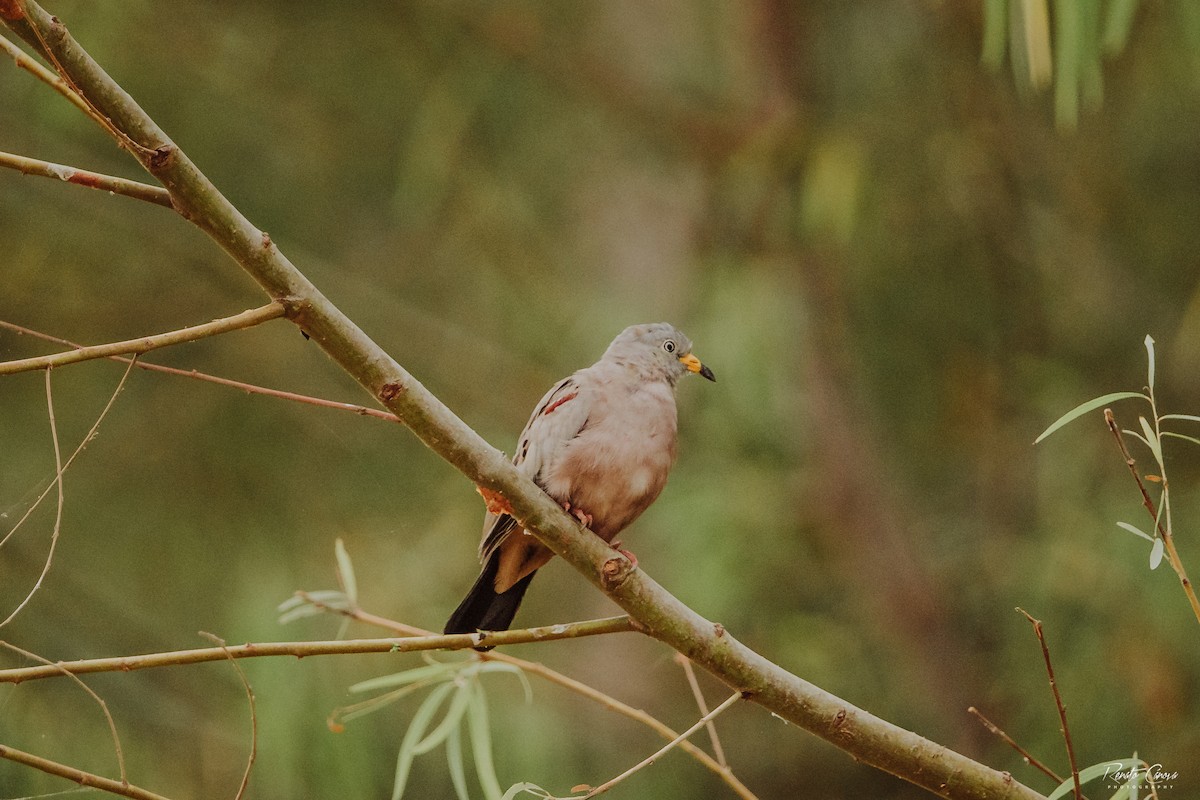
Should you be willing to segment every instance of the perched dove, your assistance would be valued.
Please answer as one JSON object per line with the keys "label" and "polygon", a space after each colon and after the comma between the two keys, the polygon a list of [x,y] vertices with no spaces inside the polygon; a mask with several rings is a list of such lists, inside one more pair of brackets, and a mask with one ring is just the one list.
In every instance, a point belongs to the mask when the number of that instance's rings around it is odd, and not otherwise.
{"label": "perched dove", "polygon": [[[663,490],[676,455],[677,421],[675,390],[678,379],[691,371],[715,382],[714,373],[693,355],[690,339],[668,323],[633,325],[619,334],[598,362],[560,381],[541,399],[521,435],[513,464],[597,535],[608,543],[647,509]],[[503,510],[503,503],[481,491],[490,502],[479,553],[484,566],[477,580],[445,626],[446,634],[508,629],[535,571],[550,560],[554,553],[518,526],[516,520]]]}

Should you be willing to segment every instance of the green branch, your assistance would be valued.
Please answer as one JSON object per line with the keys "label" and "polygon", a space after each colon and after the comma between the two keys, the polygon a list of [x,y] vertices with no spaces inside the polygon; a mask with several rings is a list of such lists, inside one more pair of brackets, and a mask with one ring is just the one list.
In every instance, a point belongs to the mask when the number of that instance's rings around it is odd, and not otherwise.
{"label": "green branch", "polygon": [[5,152],[0,152],[0,166],[16,170],[24,174],[52,178],[82,186],[129,197],[171,208],[170,194],[163,188],[118,177],[106,175],[76,168]]}
{"label": "green branch", "polygon": [[125,341],[83,347],[54,354],[4,362],[0,362],[0,375],[52,368],[84,361],[129,354],[138,354],[169,346],[195,341],[204,338],[254,326],[284,316],[286,310],[282,304],[275,302],[229,317],[182,329]]}
{"label": "green branch", "polygon": [[399,417],[424,443],[475,483],[507,497],[522,525],[604,591],[634,619],[642,630],[681,652],[747,698],[842,749],[854,757],[949,799],[992,800],[1041,797],[1013,778],[864,711],[777,666],[738,641],[721,626],[702,618],[595,536],[590,535],[500,453],[465,424],[341,312],[278,250],[268,235],[256,228],[232,205],[122,88],[91,58],[60,23],[31,0],[0,0],[0,11],[18,9],[17,18],[1,13],[9,27],[37,48],[43,42],[72,85],[136,147],[129,148],[170,192],[176,209],[212,237],[273,298],[287,303],[290,317],[368,392]]}
{"label": "green branch", "polygon": [[87,659],[0,670],[0,683],[19,683],[31,680],[104,672],[124,672],[152,668],[246,658],[288,656],[298,658],[326,655],[408,652],[469,649],[480,645],[485,639],[490,647],[633,631],[637,627],[628,616],[610,618],[500,632],[392,638],[353,639],[326,641],[252,643],[116,657]]}

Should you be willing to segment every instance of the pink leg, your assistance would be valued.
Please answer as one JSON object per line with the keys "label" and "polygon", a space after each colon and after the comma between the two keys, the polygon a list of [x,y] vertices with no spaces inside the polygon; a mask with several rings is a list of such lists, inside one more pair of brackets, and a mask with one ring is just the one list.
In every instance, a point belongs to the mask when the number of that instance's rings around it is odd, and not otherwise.
{"label": "pink leg", "polygon": [[562,507],[575,518],[585,527],[590,529],[593,521],[592,516],[581,509],[576,507],[572,507],[569,502],[562,502]]}
{"label": "pink leg", "polygon": [[611,543],[611,547],[629,559],[633,567],[638,567],[638,559],[634,553],[620,547],[622,541],[618,540]]}

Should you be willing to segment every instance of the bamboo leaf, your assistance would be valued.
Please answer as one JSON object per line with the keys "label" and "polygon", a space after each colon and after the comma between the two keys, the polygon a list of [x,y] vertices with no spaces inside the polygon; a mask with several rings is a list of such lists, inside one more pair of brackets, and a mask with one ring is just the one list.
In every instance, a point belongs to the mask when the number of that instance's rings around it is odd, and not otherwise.
{"label": "bamboo leaf", "polygon": [[1138,0],[1110,0],[1104,24],[1103,45],[1105,53],[1110,56],[1114,56],[1122,52],[1126,45],[1138,5]]}
{"label": "bamboo leaf", "polygon": [[343,539],[339,537],[335,540],[335,555],[337,563],[337,575],[338,581],[346,597],[351,605],[357,605],[357,583],[352,563],[344,544]]}
{"label": "bamboo leaf", "polygon": [[1143,416],[1139,416],[1139,422],[1145,437],[1144,441],[1150,449],[1161,470],[1164,466],[1161,444],[1154,432],[1147,419]]}
{"label": "bamboo leaf", "polygon": [[1133,525],[1128,523],[1118,521],[1116,524],[1121,528],[1125,530],[1149,541],[1155,541],[1155,538],[1144,532],[1140,529]]}
{"label": "bamboo leaf", "polygon": [[1093,399],[1081,404],[1065,414],[1053,423],[1035,439],[1034,444],[1037,444],[1062,427],[1087,413],[1119,400],[1134,398],[1140,398],[1149,402],[1149,398],[1145,394],[1127,391],[1108,394]]}
{"label": "bamboo leaf", "polygon": [[1176,420],[1196,422],[1200,422],[1200,416],[1183,414],[1168,414],[1160,417],[1160,421],[1172,420]]}
{"label": "bamboo leaf", "polygon": [[1161,436],[1166,437],[1168,436],[1186,441],[1200,446],[1200,438],[1193,437],[1191,436],[1170,431],[1163,431]]}
{"label": "bamboo leaf", "polygon": [[415,682],[437,678],[449,680],[452,674],[461,668],[462,662],[445,662],[415,668],[401,672],[366,680],[355,684],[349,687],[350,692],[364,692],[393,687]]}
{"label": "bamboo leaf", "polygon": [[415,755],[415,745],[421,740],[433,717],[450,691],[454,688],[454,684],[446,683],[434,689],[426,698],[413,716],[402,742],[399,750],[392,796],[392,800],[401,800]]}
{"label": "bamboo leaf", "polygon": [[457,690],[449,705],[445,716],[439,724],[431,732],[415,745],[413,751],[415,755],[421,755],[431,750],[447,739],[451,732],[457,730],[472,694],[473,680],[457,684]]}
{"label": "bamboo leaf", "polygon": [[472,701],[469,705],[467,716],[469,730],[477,776],[488,800],[502,800],[502,794],[493,762],[486,695],[479,683],[475,681]]}
{"label": "bamboo leaf", "polygon": [[456,796],[458,800],[470,800],[463,759],[461,735],[461,728],[456,727],[450,731],[446,741],[446,752],[449,772]]}
{"label": "bamboo leaf", "polygon": [[[1141,761],[1137,759],[1122,759],[1099,763],[1079,771],[1080,784],[1089,782],[1097,778],[1141,765]],[[1046,800],[1059,800],[1073,792],[1074,784],[1073,779],[1069,778],[1062,783],[1048,796]]]}
{"label": "bamboo leaf", "polygon": [[984,65],[994,71],[998,70],[1003,62],[1008,32],[1007,27],[1007,0],[984,0],[983,6],[984,12],[983,42],[981,60]]}
{"label": "bamboo leaf", "polygon": [[1155,352],[1154,347],[1155,341],[1148,333],[1145,338],[1144,342],[1148,357],[1148,387],[1151,395],[1153,395],[1155,380]]}
{"label": "bamboo leaf", "polygon": [[487,662],[481,668],[480,672],[502,672],[514,674],[521,682],[524,692],[525,700],[527,704],[532,702],[532,688],[528,679],[523,670],[514,665],[497,662]]}
{"label": "bamboo leaf", "polygon": [[1156,570],[1161,563],[1164,551],[1164,540],[1161,538],[1156,538],[1153,543],[1149,561],[1151,570]]}

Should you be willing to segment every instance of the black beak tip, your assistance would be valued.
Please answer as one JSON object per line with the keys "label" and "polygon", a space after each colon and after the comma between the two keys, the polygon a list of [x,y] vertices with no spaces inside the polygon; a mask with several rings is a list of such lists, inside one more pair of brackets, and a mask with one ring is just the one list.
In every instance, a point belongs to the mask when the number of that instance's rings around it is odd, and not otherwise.
{"label": "black beak tip", "polygon": [[716,379],[713,372],[708,366],[702,365],[699,371],[699,375],[709,380],[709,381],[716,382]]}

